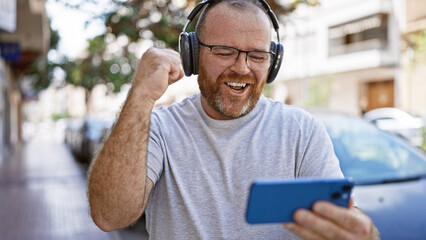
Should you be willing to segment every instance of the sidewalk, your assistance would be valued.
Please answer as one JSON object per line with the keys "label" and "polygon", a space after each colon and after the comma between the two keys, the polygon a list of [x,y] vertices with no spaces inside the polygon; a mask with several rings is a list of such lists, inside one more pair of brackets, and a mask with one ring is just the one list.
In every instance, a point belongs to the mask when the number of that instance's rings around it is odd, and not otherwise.
{"label": "sidewalk", "polygon": [[0,240],[9,240],[98,240],[144,239],[138,234],[127,230],[106,233],[97,228],[90,218],[86,193],[86,169],[75,161],[67,148],[64,144],[50,140],[33,140],[26,144],[10,158],[0,163]]}

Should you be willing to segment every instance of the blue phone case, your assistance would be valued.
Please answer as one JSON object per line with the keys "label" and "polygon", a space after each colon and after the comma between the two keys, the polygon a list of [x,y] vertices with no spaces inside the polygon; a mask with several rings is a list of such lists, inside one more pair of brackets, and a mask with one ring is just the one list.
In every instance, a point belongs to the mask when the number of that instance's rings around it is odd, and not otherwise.
{"label": "blue phone case", "polygon": [[246,221],[253,224],[264,223],[274,223],[293,222],[293,215],[296,210],[301,208],[310,209],[315,201],[322,200],[328,201],[343,207],[347,207],[349,202],[350,197],[353,186],[353,181],[349,179],[296,179],[294,180],[270,180],[256,181],[251,185],[246,214]]}

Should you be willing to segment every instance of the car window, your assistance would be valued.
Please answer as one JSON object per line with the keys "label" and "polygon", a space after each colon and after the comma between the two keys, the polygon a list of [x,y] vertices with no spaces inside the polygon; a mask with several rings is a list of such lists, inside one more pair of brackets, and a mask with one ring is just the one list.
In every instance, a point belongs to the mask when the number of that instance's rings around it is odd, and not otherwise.
{"label": "car window", "polygon": [[86,125],[87,129],[86,134],[88,138],[88,139],[95,140],[99,140],[103,137],[104,131],[104,129],[108,128],[111,124],[107,121],[103,120],[92,120],[92,119],[86,121]]}
{"label": "car window", "polygon": [[370,124],[359,119],[342,116],[326,116],[324,121],[332,141],[343,172],[346,177],[352,177],[356,182],[388,180],[391,179],[400,179],[426,174],[426,160],[425,156],[415,149],[404,142],[388,135]]}

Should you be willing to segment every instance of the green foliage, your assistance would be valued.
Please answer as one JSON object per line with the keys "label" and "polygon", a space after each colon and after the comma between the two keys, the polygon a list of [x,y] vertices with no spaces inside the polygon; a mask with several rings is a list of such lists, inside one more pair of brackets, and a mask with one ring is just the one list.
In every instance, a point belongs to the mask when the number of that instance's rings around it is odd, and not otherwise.
{"label": "green foliage", "polygon": [[[66,82],[83,87],[90,91],[98,83],[112,83],[115,91],[119,91],[122,85],[131,81],[136,70],[141,53],[138,49],[150,46],[165,47],[178,50],[178,37],[183,28],[188,14],[200,0],[187,0],[184,5],[175,5],[179,1],[171,0],[112,0],[106,5],[105,1],[95,0],[75,0],[71,1],[61,0],[49,0],[59,2],[71,9],[92,13],[93,17],[92,21],[97,20],[105,21],[106,32],[89,40],[89,44],[85,56],[74,60],[62,56],[59,62],[48,62],[44,73],[34,75],[34,84],[36,89],[42,89],[47,87],[53,79],[53,72],[58,66],[66,72]],[[320,0],[295,0],[288,4],[284,4],[279,0],[267,0],[271,7],[279,18],[292,12],[300,5],[317,6]],[[51,49],[56,49],[59,36],[56,32],[52,30]],[[188,31],[193,31],[195,23],[189,26]],[[34,74],[41,67],[35,66]],[[85,24],[90,24],[90,21]]]}
{"label": "green foliage", "polygon": [[60,38],[58,31],[52,29],[50,25],[50,21],[49,23],[50,33],[50,44],[49,49],[57,49],[57,48]]}
{"label": "green foliage", "polygon": [[333,87],[333,76],[331,75],[328,75],[320,77],[314,78],[309,79],[309,97],[307,102],[306,105],[310,107],[319,106],[323,106],[327,104],[332,93]]}
{"label": "green foliage", "polygon": [[272,97],[273,92],[274,88],[273,86],[269,84],[265,84],[263,90],[262,89],[262,94],[267,97]]}
{"label": "green foliage", "polygon": [[412,34],[408,36],[408,40],[409,44],[412,48],[414,53],[414,61],[415,61],[426,58],[426,30],[423,30],[418,33]]}
{"label": "green foliage", "polygon": [[[44,89],[48,87],[53,79],[53,72],[55,68],[58,64],[48,61],[47,56],[40,56],[37,60],[33,62],[30,68],[24,73],[32,79],[32,85],[34,90],[36,91]],[[50,42],[49,49],[53,50],[57,49],[58,43],[60,39],[59,33],[55,30],[52,29],[49,21],[50,35]]]}
{"label": "green foliage", "polygon": [[306,4],[310,6],[315,6],[319,5],[319,1],[317,0],[296,0],[289,4],[288,8],[287,6],[287,11],[289,12],[293,12],[299,5],[300,4]]}
{"label": "green foliage", "polygon": [[68,112],[63,112],[65,113],[57,114],[52,114],[51,118],[52,118],[53,121],[56,121],[60,119],[69,118],[70,116]]}
{"label": "green foliage", "polygon": [[421,146],[420,147],[425,153],[426,151],[426,128],[425,126],[422,130],[423,142]]}

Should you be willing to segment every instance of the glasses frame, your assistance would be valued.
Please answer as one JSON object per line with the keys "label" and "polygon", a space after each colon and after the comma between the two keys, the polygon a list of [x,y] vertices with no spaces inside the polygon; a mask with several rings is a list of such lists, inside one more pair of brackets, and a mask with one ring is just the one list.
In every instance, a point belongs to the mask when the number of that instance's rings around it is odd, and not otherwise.
{"label": "glasses frame", "polygon": [[212,52],[212,49],[215,47],[223,47],[233,49],[237,51],[238,52],[237,57],[233,60],[237,61],[239,57],[240,53],[246,53],[246,57],[245,62],[248,63],[248,57],[249,53],[253,52],[262,53],[267,53],[271,55],[270,58],[269,62],[272,63],[272,61],[274,58],[276,54],[275,52],[271,51],[262,51],[258,50],[252,51],[246,51],[238,49],[234,47],[223,45],[211,45],[203,43],[198,37],[197,37],[199,44],[202,46],[209,48],[210,52]]}

